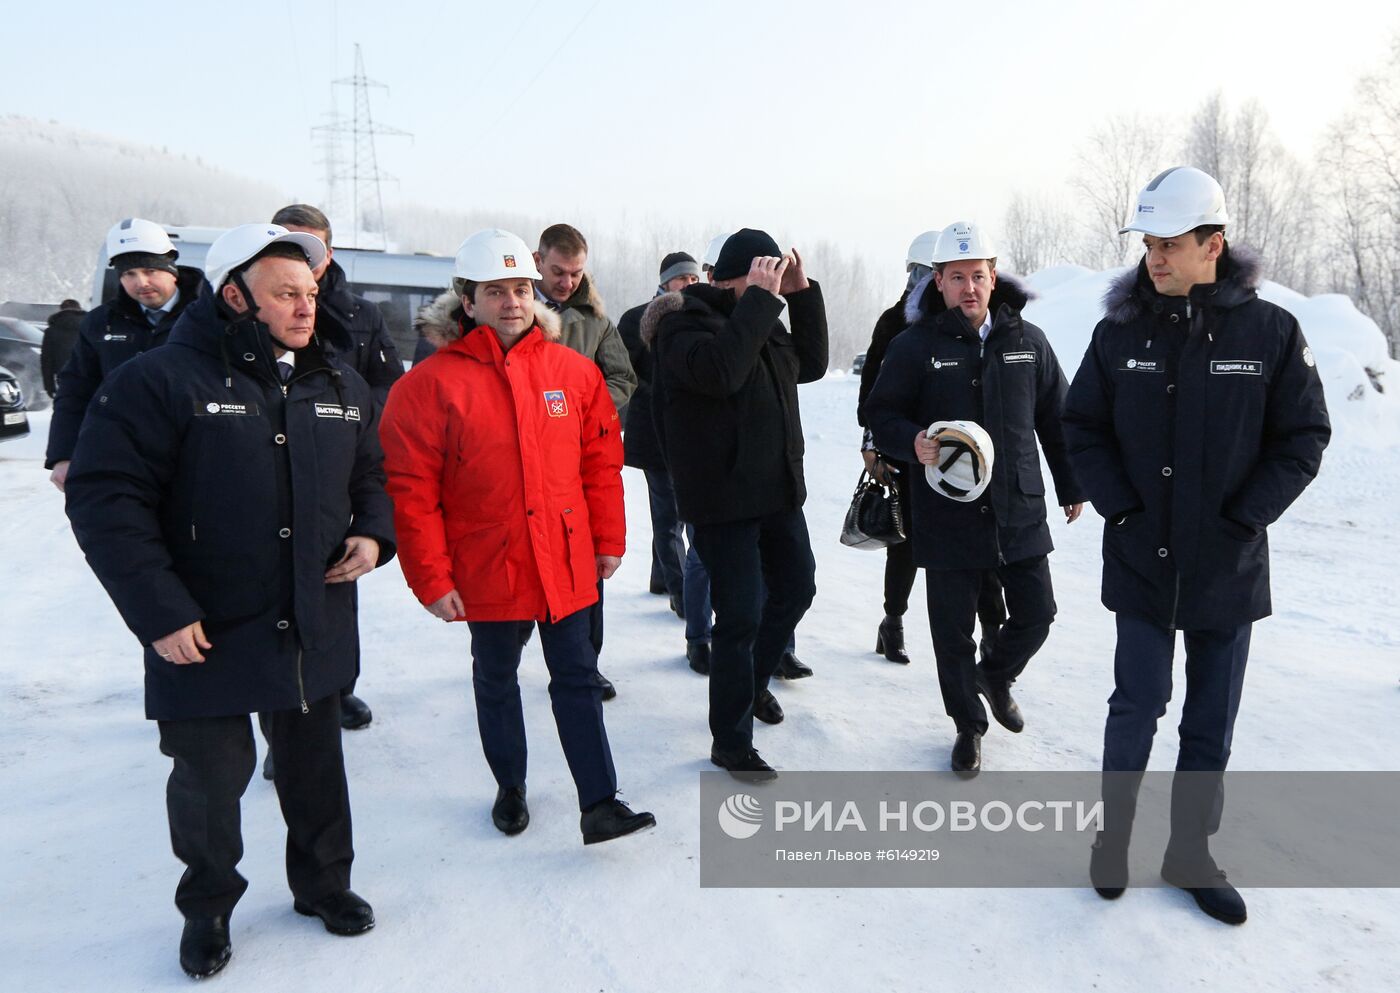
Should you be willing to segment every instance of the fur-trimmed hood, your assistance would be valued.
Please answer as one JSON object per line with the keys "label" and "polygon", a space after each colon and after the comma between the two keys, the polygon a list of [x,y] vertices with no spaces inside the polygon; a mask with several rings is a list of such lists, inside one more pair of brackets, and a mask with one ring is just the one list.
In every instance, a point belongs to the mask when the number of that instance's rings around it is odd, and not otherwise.
{"label": "fur-trimmed hood", "polygon": [[[449,289],[442,293],[431,302],[420,308],[414,324],[421,332],[438,350],[463,337],[465,315],[459,296]],[[556,342],[560,340],[561,323],[559,314],[537,302],[535,309],[535,320],[546,340]]]}
{"label": "fur-trimmed hood", "polygon": [[[1192,288],[1191,297],[1196,298],[1199,294],[1210,294],[1213,306],[1234,307],[1254,297],[1262,277],[1262,266],[1259,256],[1247,247],[1232,247],[1227,242],[1217,265],[1217,282]],[[1158,296],[1148,275],[1144,256],[1136,267],[1127,270],[1113,279],[1102,300],[1106,321],[1126,326],[1147,312]]]}
{"label": "fur-trimmed hood", "polygon": [[694,283],[681,290],[660,293],[647,305],[640,322],[640,337],[645,347],[651,347],[659,323],[665,316],[685,308],[688,300],[694,300],[696,306],[707,307],[728,316],[737,304],[737,298],[731,289],[721,289],[707,283]]}
{"label": "fur-trimmed hood", "polygon": [[[909,292],[905,304],[905,320],[911,325],[926,317],[933,317],[948,310],[941,293],[935,285],[935,272],[930,272]],[[996,283],[989,300],[989,311],[994,318],[1002,305],[1007,305],[1019,313],[1036,295],[1017,277],[998,271],[996,277]]]}

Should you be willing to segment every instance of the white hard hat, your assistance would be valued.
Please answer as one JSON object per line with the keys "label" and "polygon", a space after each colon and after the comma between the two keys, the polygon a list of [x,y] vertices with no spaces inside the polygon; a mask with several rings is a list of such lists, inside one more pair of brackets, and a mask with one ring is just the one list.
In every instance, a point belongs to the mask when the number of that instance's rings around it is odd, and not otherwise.
{"label": "white hard hat", "polygon": [[926,430],[926,436],[940,442],[939,465],[926,467],[926,480],[935,491],[948,498],[960,502],[973,502],[981,496],[990,482],[994,460],[993,442],[986,431],[974,421],[936,421]]}
{"label": "white hard hat", "polygon": [[161,225],[139,218],[128,218],[119,222],[108,231],[106,238],[106,248],[109,265],[116,256],[131,253],[138,253],[160,256],[178,254],[168,235]]}
{"label": "white hard hat", "polygon": [[1214,178],[1197,168],[1184,166],[1169,169],[1158,175],[1139,193],[1133,213],[1118,233],[1123,234],[1134,231],[1157,237],[1174,237],[1203,225],[1227,225],[1228,217],[1223,189]]}
{"label": "white hard hat", "polygon": [[991,260],[997,258],[997,250],[990,236],[981,229],[979,225],[969,222],[960,221],[950,225],[939,233],[933,252],[932,260],[936,264],[965,260]]}
{"label": "white hard hat", "polygon": [[906,267],[917,264],[931,269],[934,263],[935,246],[940,235],[940,231],[935,229],[922,232],[911,242],[906,257]]}
{"label": "white hard hat", "polygon": [[500,229],[486,229],[471,235],[460,246],[455,256],[454,274],[456,278],[477,282],[516,278],[535,280],[543,278],[535,266],[532,253],[524,241],[515,235]]}
{"label": "white hard hat", "polygon": [[298,246],[306,254],[308,266],[313,270],[325,260],[327,253],[326,245],[317,236],[304,232],[292,232],[279,225],[267,223],[253,223],[234,227],[218,237],[209,247],[204,264],[205,275],[211,287],[217,292],[233,271],[257,255],[271,244],[285,241]]}
{"label": "white hard hat", "polygon": [[717,263],[721,252],[731,233],[722,233],[714,236],[709,243],[705,251],[702,261],[702,267],[713,268]]}

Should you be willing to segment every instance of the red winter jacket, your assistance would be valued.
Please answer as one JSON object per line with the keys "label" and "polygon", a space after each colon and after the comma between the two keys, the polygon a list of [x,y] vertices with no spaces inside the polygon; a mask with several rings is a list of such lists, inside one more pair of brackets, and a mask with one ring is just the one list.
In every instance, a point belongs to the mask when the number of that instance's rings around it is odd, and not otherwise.
{"label": "red winter jacket", "polygon": [[393,386],[383,412],[380,433],[398,537],[399,558],[408,584],[425,606],[456,589],[464,602],[466,619],[483,621],[560,619],[597,601],[595,555],[622,556],[626,545],[619,420],[597,365],[545,336],[558,333],[546,317],[506,354],[490,327],[477,327],[415,366]]}

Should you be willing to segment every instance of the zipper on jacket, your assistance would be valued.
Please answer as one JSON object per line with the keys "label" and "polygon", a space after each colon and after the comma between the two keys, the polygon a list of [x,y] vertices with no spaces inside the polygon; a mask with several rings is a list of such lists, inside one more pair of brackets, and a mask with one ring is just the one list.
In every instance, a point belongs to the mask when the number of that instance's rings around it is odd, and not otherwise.
{"label": "zipper on jacket", "polygon": [[299,646],[296,666],[296,670],[300,699],[301,712],[305,714],[309,713],[309,707],[305,698],[305,694],[303,678],[302,662],[303,651]]}
{"label": "zipper on jacket", "polygon": [[196,525],[193,520],[191,523],[191,538],[192,542],[197,541],[196,530]]}

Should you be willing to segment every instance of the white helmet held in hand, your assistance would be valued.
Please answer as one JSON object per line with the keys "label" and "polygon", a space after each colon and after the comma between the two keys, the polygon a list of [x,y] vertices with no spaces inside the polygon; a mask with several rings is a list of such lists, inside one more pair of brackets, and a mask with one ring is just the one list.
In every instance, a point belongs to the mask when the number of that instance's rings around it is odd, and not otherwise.
{"label": "white helmet held in hand", "polygon": [[455,256],[454,278],[480,283],[505,279],[519,278],[537,280],[542,278],[535,265],[533,255],[523,240],[515,235],[500,229],[486,229],[475,233],[463,241]]}
{"label": "white helmet held in hand", "polygon": [[167,233],[161,225],[139,218],[128,218],[119,222],[108,231],[106,238],[106,251],[109,264],[116,256],[133,253],[161,256],[169,255],[173,258],[179,256]]}
{"label": "white helmet held in hand", "polygon": [[1158,175],[1139,193],[1133,213],[1118,233],[1123,234],[1133,231],[1156,237],[1174,237],[1204,225],[1221,226],[1229,224],[1223,189],[1215,179],[1200,169],[1184,166],[1170,168]]}
{"label": "white helmet held in hand", "polygon": [[919,265],[929,268],[933,268],[935,247],[941,232],[936,229],[922,232],[911,243],[906,255],[906,271],[914,265]]}
{"label": "white helmet held in hand", "polygon": [[270,245],[279,242],[288,242],[297,246],[305,253],[309,268],[314,269],[324,261],[327,253],[326,245],[317,236],[304,232],[293,232],[279,225],[267,223],[253,223],[234,227],[218,237],[210,246],[204,262],[205,275],[211,287],[218,292],[233,271],[252,259]]}
{"label": "white helmet held in hand", "polygon": [[975,223],[960,221],[947,226],[938,236],[934,249],[932,259],[935,264],[947,263],[962,260],[994,260],[997,256],[997,250],[991,238]]}
{"label": "white helmet held in hand", "polygon": [[730,236],[730,233],[721,233],[713,237],[706,248],[702,261],[702,270],[713,269],[725,244]]}
{"label": "white helmet held in hand", "polygon": [[939,465],[926,467],[926,481],[935,491],[948,498],[960,502],[973,502],[983,494],[990,482],[994,460],[993,442],[986,431],[974,421],[936,421],[926,430],[926,437],[940,442]]}

